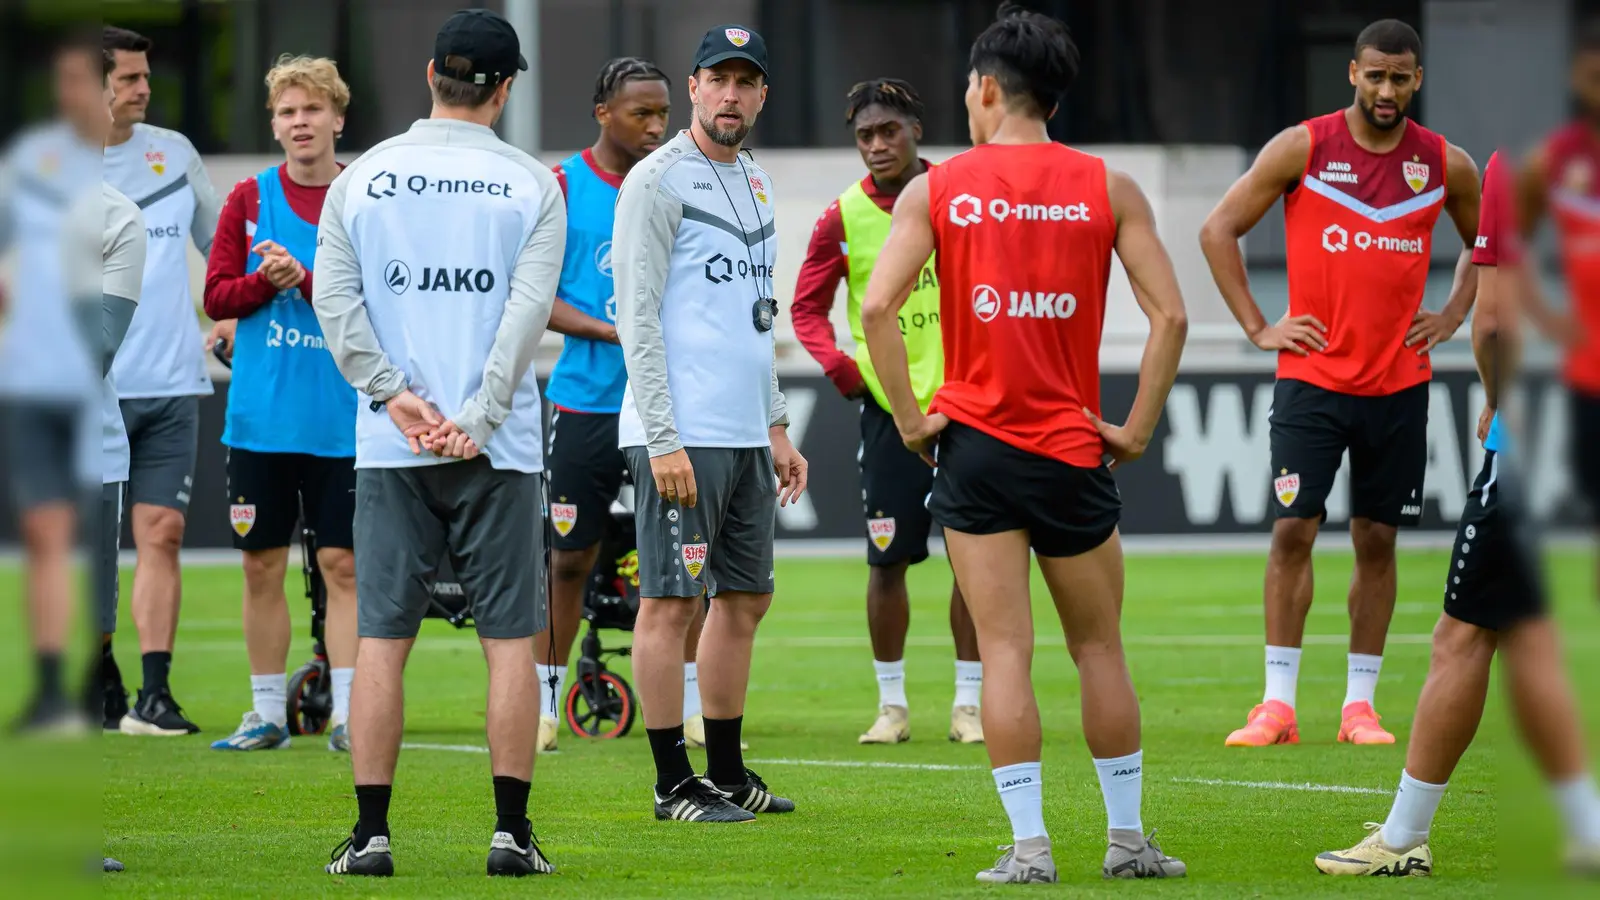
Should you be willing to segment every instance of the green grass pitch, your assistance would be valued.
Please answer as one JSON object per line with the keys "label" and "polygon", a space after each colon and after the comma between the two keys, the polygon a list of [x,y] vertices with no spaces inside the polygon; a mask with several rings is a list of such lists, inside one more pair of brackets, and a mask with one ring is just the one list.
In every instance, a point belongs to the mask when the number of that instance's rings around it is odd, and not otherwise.
{"label": "green grass pitch", "polygon": [[[357,817],[347,758],[309,736],[285,751],[242,754],[210,751],[207,743],[230,732],[250,700],[239,618],[241,575],[232,567],[188,569],[173,678],[175,694],[204,732],[188,739],[105,737],[96,744],[50,752],[99,770],[98,812],[105,852],[125,862],[128,872],[79,880],[107,896],[362,897],[972,896],[996,891],[972,880],[1011,838],[981,747],[946,742],[954,669],[945,611],[950,572],[937,558],[912,570],[913,622],[906,658],[913,740],[895,747],[861,747],[855,739],[874,716],[876,699],[864,614],[865,566],[858,560],[781,560],[776,601],[758,639],[746,718],[747,762],[800,810],[736,828],[654,822],[650,812],[651,763],[642,725],[618,741],[585,742],[563,729],[560,753],[539,757],[530,806],[535,831],[559,872],[535,881],[491,881],[482,874],[494,813],[483,733],[484,665],[471,634],[430,619],[406,672],[406,742],[435,747],[402,752],[391,815],[397,877],[381,882],[326,876],[320,867]],[[1123,630],[1144,716],[1144,823],[1192,872],[1186,883],[1103,883],[1104,812],[1078,718],[1077,680],[1042,584],[1035,575],[1036,680],[1044,720],[1044,803],[1064,890],[1075,896],[1265,897],[1390,896],[1478,897],[1529,891],[1547,898],[1571,890],[1547,874],[1559,847],[1555,815],[1515,742],[1498,692],[1439,812],[1434,837],[1436,877],[1407,883],[1329,879],[1311,866],[1316,852],[1350,846],[1387,813],[1426,666],[1447,558],[1438,552],[1403,552],[1399,567],[1399,598],[1376,704],[1398,745],[1356,748],[1335,743],[1344,684],[1348,554],[1321,554],[1299,690],[1301,746],[1228,750],[1221,743],[1261,696],[1260,556],[1130,556]],[[1592,743],[1600,743],[1600,627],[1589,555],[1568,553],[1551,557],[1551,582]],[[27,837],[57,808],[36,784],[35,798],[8,803],[5,833]],[[119,660],[132,687],[140,678],[125,573]],[[290,670],[311,653],[297,572],[288,589],[296,627]],[[0,573],[0,599],[22,620],[15,568]],[[5,788],[12,799],[30,797],[28,770],[8,765]],[[25,685],[28,675],[19,628],[8,666]],[[605,641],[625,644],[630,635],[607,631]]]}

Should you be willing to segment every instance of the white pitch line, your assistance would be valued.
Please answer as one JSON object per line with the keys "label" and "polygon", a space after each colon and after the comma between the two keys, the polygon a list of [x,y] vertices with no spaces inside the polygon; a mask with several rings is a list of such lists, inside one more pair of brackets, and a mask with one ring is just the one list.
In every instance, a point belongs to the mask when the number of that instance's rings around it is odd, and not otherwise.
{"label": "white pitch line", "polygon": [[808,760],[776,758],[749,759],[748,762],[766,765],[784,765],[859,768],[903,769],[933,771],[973,771],[988,770],[983,766],[970,766],[943,764],[906,763],[882,761],[828,760]]}
{"label": "white pitch line", "polygon": [[471,745],[461,745],[426,743],[415,743],[407,742],[402,744],[402,749],[413,750],[427,750],[481,754],[487,754],[489,751],[487,747],[483,747]]}
{"label": "white pitch line", "polygon": [[1292,791],[1373,795],[1391,795],[1394,791],[1342,785],[1322,785],[1311,783],[1268,782],[1258,781],[1240,781],[1213,779],[1187,778],[1171,778],[1172,782],[1216,786],[1239,787],[1259,789]]}

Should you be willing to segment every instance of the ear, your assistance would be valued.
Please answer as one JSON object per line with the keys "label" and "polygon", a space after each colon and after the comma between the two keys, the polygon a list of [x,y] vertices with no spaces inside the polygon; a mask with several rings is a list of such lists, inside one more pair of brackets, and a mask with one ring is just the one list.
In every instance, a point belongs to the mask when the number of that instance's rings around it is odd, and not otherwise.
{"label": "ear", "polygon": [[608,103],[596,103],[593,110],[593,115],[598,124],[604,127],[608,124],[611,115]]}
{"label": "ear", "polygon": [[911,132],[914,141],[920,143],[923,137],[923,128],[921,122],[913,122]]}
{"label": "ear", "polygon": [[431,58],[427,63],[426,74],[427,80],[431,86],[431,83],[435,74],[434,62]]}
{"label": "ear", "polygon": [[698,80],[696,74],[692,74],[687,77],[689,95],[692,103],[698,103]]}
{"label": "ear", "polygon": [[1414,91],[1420,91],[1423,81],[1423,68],[1419,65],[1416,71],[1415,80],[1415,86]]}
{"label": "ear", "polygon": [[992,106],[1000,102],[1001,94],[997,79],[990,75],[981,75],[980,79],[979,88],[980,104],[984,106]]}
{"label": "ear", "polygon": [[1349,64],[1348,69],[1348,74],[1349,82],[1352,87],[1356,86],[1358,81],[1357,74],[1357,65],[1356,61],[1352,59]]}
{"label": "ear", "polygon": [[763,82],[760,89],[760,98],[758,108],[758,112],[763,108],[768,94],[768,86],[763,78]]}
{"label": "ear", "polygon": [[334,132],[336,138],[340,137],[345,129],[345,116],[339,115],[334,118]]}

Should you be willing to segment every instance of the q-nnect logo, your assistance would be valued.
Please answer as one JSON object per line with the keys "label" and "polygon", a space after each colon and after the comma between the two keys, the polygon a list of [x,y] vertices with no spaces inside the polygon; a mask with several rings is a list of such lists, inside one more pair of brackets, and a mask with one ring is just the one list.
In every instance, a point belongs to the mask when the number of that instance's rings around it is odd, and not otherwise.
{"label": "q-nnect logo", "polygon": [[411,273],[407,264],[399,260],[391,260],[384,268],[384,279],[386,284],[392,292],[398,295],[404,293],[411,283]]}
{"label": "q-nnect logo", "polygon": [[999,314],[1001,306],[999,292],[991,286],[981,283],[974,288],[972,298],[974,312],[979,320],[986,323],[992,320]]}
{"label": "q-nnect logo", "polygon": [[1330,252],[1341,252],[1347,249],[1348,243],[1348,232],[1342,227],[1336,224],[1323,229],[1322,240],[1324,248]]}
{"label": "q-nnect logo", "polygon": [[1422,237],[1406,239],[1372,234],[1365,231],[1358,231],[1353,236],[1342,226],[1335,224],[1325,228],[1322,233],[1322,243],[1325,250],[1331,253],[1345,252],[1352,242],[1358,250],[1363,251],[1374,248],[1380,251],[1412,255],[1422,255],[1428,252]]}
{"label": "q-nnect logo", "polygon": [[718,253],[704,263],[704,276],[710,283],[717,284],[731,282],[733,278],[733,261],[722,254]]}
{"label": "q-nnect logo", "polygon": [[953,199],[950,203],[948,212],[951,223],[960,227],[965,227],[969,224],[975,224],[982,221],[982,201],[978,198],[968,194],[961,194]]}
{"label": "q-nnect logo", "polygon": [[397,177],[394,173],[386,171],[380,171],[369,180],[366,190],[367,195],[374,199],[382,199],[395,196],[398,186]]}

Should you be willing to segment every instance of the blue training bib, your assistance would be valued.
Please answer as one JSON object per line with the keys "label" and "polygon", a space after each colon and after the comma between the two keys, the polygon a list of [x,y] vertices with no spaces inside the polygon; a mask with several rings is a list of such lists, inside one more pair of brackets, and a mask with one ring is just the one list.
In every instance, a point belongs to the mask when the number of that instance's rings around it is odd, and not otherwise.
{"label": "blue training bib", "polygon": [[[277,294],[268,304],[238,321],[223,443],[229,447],[265,453],[300,453],[326,457],[354,457],[357,393],[339,372],[326,346],[316,313],[297,287]],[[316,253],[317,227],[294,214],[284,194],[277,165],[256,175],[260,199],[257,227],[251,245],[270,239],[283,247],[309,271]],[[246,263],[247,272],[257,271],[263,259],[252,251]]]}
{"label": "blue training bib", "polygon": [[[568,220],[565,252],[557,296],[588,316],[615,324],[616,315],[611,258],[612,231],[618,190],[596,174],[581,154],[575,154],[560,164],[566,179]],[[569,410],[592,413],[619,413],[626,382],[626,371],[622,351],[618,345],[564,335],[563,348],[544,392],[552,404]]]}

